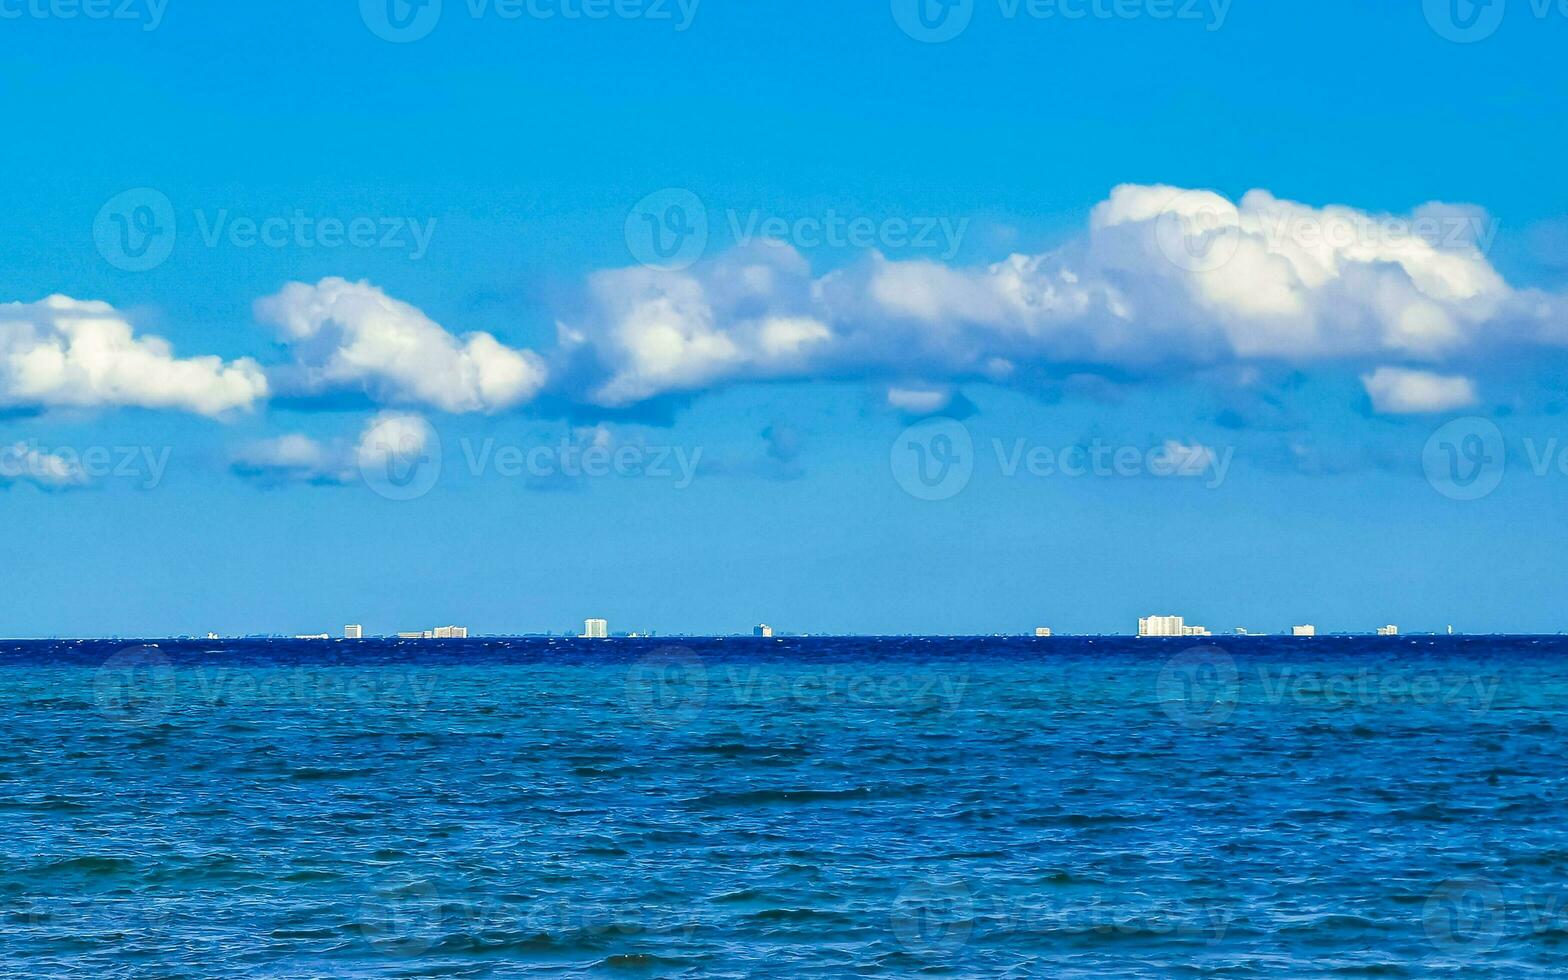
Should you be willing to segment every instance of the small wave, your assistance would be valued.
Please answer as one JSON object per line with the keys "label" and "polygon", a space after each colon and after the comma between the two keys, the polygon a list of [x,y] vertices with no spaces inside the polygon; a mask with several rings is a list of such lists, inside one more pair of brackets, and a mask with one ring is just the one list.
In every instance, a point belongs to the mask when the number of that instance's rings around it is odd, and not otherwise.
{"label": "small wave", "polygon": [[33,870],[47,874],[76,874],[92,877],[103,877],[132,874],[137,868],[137,863],[127,858],[110,856],[90,855],[62,859],[36,866]]}

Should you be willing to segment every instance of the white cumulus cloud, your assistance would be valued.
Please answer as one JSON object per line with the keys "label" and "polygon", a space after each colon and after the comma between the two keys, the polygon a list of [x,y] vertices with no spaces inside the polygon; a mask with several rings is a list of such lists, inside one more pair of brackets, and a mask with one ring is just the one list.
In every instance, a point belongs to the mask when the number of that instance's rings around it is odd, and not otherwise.
{"label": "white cumulus cloud", "polygon": [[55,295],[34,303],[0,303],[0,405],[31,408],[82,407],[133,407],[180,410],[211,416],[250,408],[268,395],[268,382],[258,363],[246,357],[229,363],[215,356],[176,358],[169,342],[157,336],[137,335],[125,316],[106,303]]}
{"label": "white cumulus cloud", "polygon": [[736,379],[786,377],[808,373],[818,350],[832,344],[830,328],[809,311],[809,268],[795,251],[770,244],[732,252],[690,273],[637,268],[604,271],[594,275],[589,283],[597,314],[585,328],[562,326],[560,336],[564,353],[590,352],[604,376],[586,392],[589,401],[608,406],[628,405],[663,393],[697,390]]}
{"label": "white cumulus cloud", "polygon": [[1430,372],[1384,366],[1360,377],[1375,410],[1382,414],[1413,414],[1446,412],[1475,405],[1479,401],[1475,383],[1467,377],[1442,375]]}
{"label": "white cumulus cloud", "polygon": [[904,412],[915,415],[923,415],[937,413],[948,407],[953,399],[953,390],[944,388],[921,388],[892,386],[887,390],[886,399],[889,406]]}
{"label": "white cumulus cloud", "polygon": [[256,304],[258,318],[279,328],[294,357],[294,363],[277,375],[290,386],[311,394],[354,389],[382,402],[426,406],[449,413],[496,412],[530,402],[546,382],[547,373],[543,360],[531,351],[508,347],[483,331],[456,336],[413,306],[395,299],[369,283],[327,277],[314,285],[294,282]]}
{"label": "white cumulus cloud", "polygon": [[302,434],[293,433],[253,442],[241,447],[233,455],[231,467],[238,474],[267,484],[302,483],[339,485],[354,482],[366,471],[375,472],[389,461],[415,458],[425,451],[433,435],[429,422],[419,415],[386,411],[370,419],[354,442],[339,440],[323,442]]}
{"label": "white cumulus cloud", "polygon": [[10,446],[0,446],[0,487],[26,482],[45,489],[62,489],[85,486],[89,479],[78,461],[40,450],[26,443],[17,443]]}

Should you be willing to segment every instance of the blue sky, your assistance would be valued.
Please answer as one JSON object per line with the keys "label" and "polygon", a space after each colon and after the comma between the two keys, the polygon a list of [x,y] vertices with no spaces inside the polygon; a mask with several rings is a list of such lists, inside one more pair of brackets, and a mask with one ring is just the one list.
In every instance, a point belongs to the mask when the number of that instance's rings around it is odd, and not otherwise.
{"label": "blue sky", "polygon": [[[617,630],[859,632],[1129,631],[1140,614],[1175,612],[1215,628],[1433,629],[1558,631],[1565,585],[1563,357],[1568,340],[1568,190],[1560,171],[1568,11],[1518,0],[1478,9],[1445,3],[968,3],[962,32],[936,44],[910,34],[906,3],[445,2],[405,9],[429,34],[394,44],[376,2],[198,5],[134,0],[71,17],[67,0],[0,2],[0,76],[9,135],[1,144],[0,337],[0,502],[17,541],[0,616],[5,636],[337,631],[347,621],[380,633],[457,621],[485,633],[561,630],[600,614]],[[706,230],[674,258],[648,253],[653,228]],[[127,237],[150,220],[165,255]]]}

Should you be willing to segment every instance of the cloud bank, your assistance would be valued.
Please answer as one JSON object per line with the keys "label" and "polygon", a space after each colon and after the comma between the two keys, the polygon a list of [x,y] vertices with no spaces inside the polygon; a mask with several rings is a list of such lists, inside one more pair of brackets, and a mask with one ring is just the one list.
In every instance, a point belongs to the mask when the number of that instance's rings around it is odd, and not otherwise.
{"label": "cloud bank", "polygon": [[251,408],[268,396],[269,384],[259,365],[248,357],[227,363],[215,356],[176,359],[168,342],[157,336],[137,335],[125,316],[106,303],[54,295],[39,302],[0,304],[0,406],[27,408],[95,408],[130,407],[179,410],[210,416]]}
{"label": "cloud bank", "polygon": [[432,437],[432,429],[422,416],[407,413],[382,412],[369,420],[354,443],[319,441],[303,434],[293,433],[254,442],[240,448],[231,460],[231,469],[238,475],[265,485],[304,483],[319,485],[343,485],[361,479],[364,474],[384,471],[389,460],[414,458],[423,453]]}
{"label": "cloud bank", "polygon": [[[592,309],[579,322],[561,325],[562,351],[592,363],[599,375],[576,394],[605,408],[744,380],[829,377],[926,378],[938,392],[940,382],[1021,380],[1034,375],[1090,370],[1165,376],[1224,364],[1353,362],[1370,367],[1439,364],[1489,343],[1564,343],[1562,297],[1511,288],[1489,262],[1490,222],[1479,209],[1434,203],[1401,217],[1336,206],[1314,209],[1256,189],[1235,203],[1216,193],[1165,186],[1123,185],[1092,210],[1085,232],[1052,252],[1012,255],[989,265],[959,268],[930,260],[896,261],[874,252],[849,267],[815,278],[801,254],[781,244],[746,246],[678,272],[635,268],[598,272],[590,282]],[[936,399],[901,386],[888,393],[893,406],[918,412]]]}
{"label": "cloud bank", "polygon": [[[287,356],[265,371],[252,359],[176,358],[162,338],[138,335],[111,306],[61,297],[0,307],[0,408],[141,406],[216,415],[253,406],[275,394],[310,400],[349,395],[374,405],[458,414],[513,411],[540,400],[586,419],[752,380],[866,380],[881,386],[888,409],[917,416],[965,407],[958,385],[971,380],[1028,386],[1074,378],[1177,378],[1220,368],[1329,365],[1356,370],[1379,413],[1444,412],[1477,403],[1477,386],[1454,367],[1492,347],[1568,346],[1568,305],[1561,294],[1511,287],[1487,259],[1491,223],[1478,208],[1431,203],[1400,217],[1337,206],[1314,208],[1255,189],[1234,202],[1213,192],[1160,185],[1122,185],[1091,210],[1084,230],[1054,250],[969,267],[866,253],[845,267],[817,276],[804,256],[786,245],[752,242],[679,270],[637,267],[602,270],[587,278],[583,311],[557,326],[557,347],[543,354],[508,346],[486,332],[457,333],[372,284],[336,278],[288,285],[254,304],[258,319],[279,331]],[[308,473],[324,469],[303,442],[270,446],[275,460]]]}

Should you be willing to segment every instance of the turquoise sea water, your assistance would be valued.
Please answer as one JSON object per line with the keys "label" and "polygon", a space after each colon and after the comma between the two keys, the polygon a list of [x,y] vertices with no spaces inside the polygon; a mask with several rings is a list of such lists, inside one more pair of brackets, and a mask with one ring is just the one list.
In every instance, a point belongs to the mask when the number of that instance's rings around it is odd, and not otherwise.
{"label": "turquoise sea water", "polygon": [[1568,726],[1568,641],[1557,638],[1334,638],[1219,641],[933,639],[728,641],[185,642],[0,644],[0,863],[0,973],[12,976],[605,976],[1526,977],[1568,973],[1568,854],[1562,750]]}

